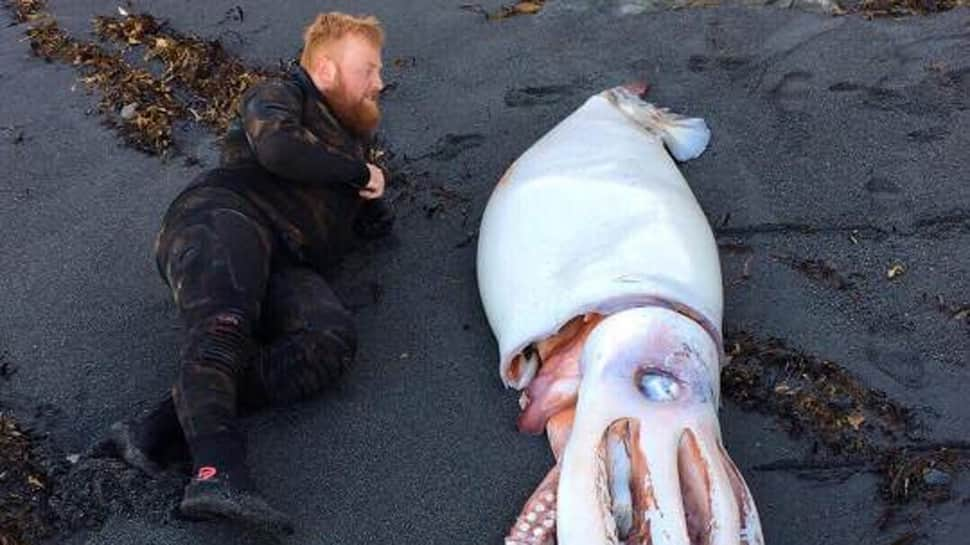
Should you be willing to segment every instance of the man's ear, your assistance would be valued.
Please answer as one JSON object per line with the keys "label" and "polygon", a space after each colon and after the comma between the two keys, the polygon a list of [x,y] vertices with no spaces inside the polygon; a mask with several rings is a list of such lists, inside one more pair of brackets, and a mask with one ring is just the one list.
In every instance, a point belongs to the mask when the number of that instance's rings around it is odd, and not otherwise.
{"label": "man's ear", "polygon": [[335,85],[337,77],[337,70],[336,63],[326,55],[321,55],[317,58],[315,73],[317,82],[323,89],[328,90]]}

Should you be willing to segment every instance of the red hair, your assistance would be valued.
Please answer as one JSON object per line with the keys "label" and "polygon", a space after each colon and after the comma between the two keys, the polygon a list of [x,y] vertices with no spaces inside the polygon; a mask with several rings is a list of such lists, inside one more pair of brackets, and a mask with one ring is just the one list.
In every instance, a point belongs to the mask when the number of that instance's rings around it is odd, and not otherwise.
{"label": "red hair", "polygon": [[311,67],[320,49],[337,41],[349,34],[353,34],[362,37],[376,47],[382,47],[384,40],[384,32],[378,19],[373,16],[355,16],[338,12],[320,13],[311,24],[304,30],[304,45],[300,60],[300,65],[307,69]]}

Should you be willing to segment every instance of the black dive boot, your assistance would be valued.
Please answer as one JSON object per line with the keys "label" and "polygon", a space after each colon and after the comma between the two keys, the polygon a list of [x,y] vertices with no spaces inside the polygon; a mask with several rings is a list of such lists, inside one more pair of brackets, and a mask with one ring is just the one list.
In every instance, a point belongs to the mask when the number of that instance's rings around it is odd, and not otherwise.
{"label": "black dive boot", "polygon": [[[206,438],[196,438],[190,443],[196,463],[194,476],[185,488],[184,495],[180,505],[180,511],[185,517],[196,520],[224,519],[277,533],[292,534],[295,528],[287,515],[269,505],[255,486],[244,463],[245,457],[244,445],[236,434],[222,434]],[[222,460],[213,464],[212,460]]]}
{"label": "black dive boot", "polygon": [[213,466],[200,467],[196,474],[186,487],[179,511],[186,517],[195,520],[208,520],[222,518],[249,526],[262,528],[277,533],[292,534],[294,530],[291,520],[284,514],[271,506],[254,487],[244,470],[235,470],[231,473],[221,472]]}
{"label": "black dive boot", "polygon": [[147,415],[117,422],[110,427],[108,441],[123,460],[130,465],[152,476],[156,476],[162,471],[157,461],[161,451],[184,441],[171,395],[167,394]]}

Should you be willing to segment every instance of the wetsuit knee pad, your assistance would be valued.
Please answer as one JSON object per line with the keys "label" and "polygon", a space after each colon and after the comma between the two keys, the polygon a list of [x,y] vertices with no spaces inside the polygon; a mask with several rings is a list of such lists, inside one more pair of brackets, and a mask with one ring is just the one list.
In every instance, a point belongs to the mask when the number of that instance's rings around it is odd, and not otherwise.
{"label": "wetsuit knee pad", "polygon": [[229,309],[214,313],[199,321],[190,331],[183,358],[184,364],[211,368],[226,374],[236,375],[242,371],[253,347],[252,330],[252,321],[241,311]]}

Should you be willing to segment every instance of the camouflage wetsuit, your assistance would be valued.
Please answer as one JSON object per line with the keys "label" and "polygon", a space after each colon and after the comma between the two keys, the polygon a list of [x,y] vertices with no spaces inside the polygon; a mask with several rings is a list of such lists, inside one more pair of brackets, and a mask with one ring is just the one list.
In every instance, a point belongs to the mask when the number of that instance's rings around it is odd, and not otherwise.
{"label": "camouflage wetsuit", "polygon": [[158,269],[171,290],[188,334],[180,353],[180,370],[173,391],[177,415],[197,468],[208,465],[231,467],[242,463],[242,435],[235,427],[237,407],[289,402],[311,396],[342,373],[353,359],[356,348],[356,333],[351,317],[320,273],[353,246],[354,238],[379,236],[389,229],[392,218],[383,200],[364,201],[357,192],[367,184],[366,144],[342,128],[305,72],[298,67],[290,76],[257,84],[242,98],[240,116],[227,133],[221,166],[198,177],[175,199],[165,215],[155,246]]}

